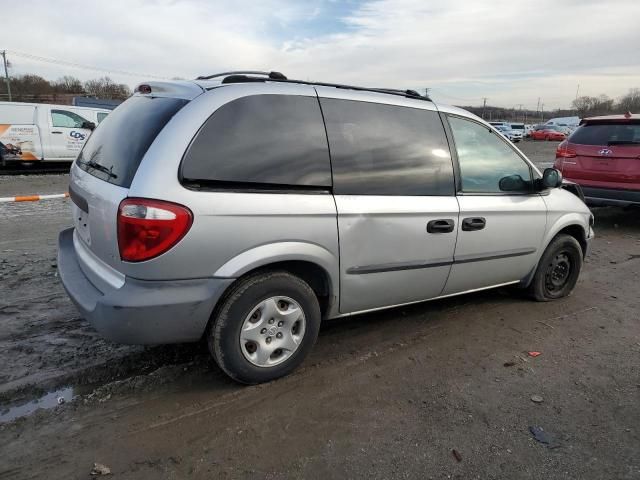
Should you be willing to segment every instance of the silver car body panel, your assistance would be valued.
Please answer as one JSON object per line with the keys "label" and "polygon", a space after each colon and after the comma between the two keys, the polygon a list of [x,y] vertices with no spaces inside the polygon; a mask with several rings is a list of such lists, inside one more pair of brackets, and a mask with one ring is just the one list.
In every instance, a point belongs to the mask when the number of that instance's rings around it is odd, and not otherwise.
{"label": "silver car body panel", "polygon": [[[460,218],[454,263],[444,293],[445,295],[522,279],[530,270],[541,247],[546,225],[546,211],[544,202],[538,194],[530,195],[461,195],[457,197],[460,207]],[[469,217],[483,217],[486,221],[485,229],[474,231],[465,231],[461,229],[462,219]]]}
{"label": "silver car body panel", "polygon": [[341,312],[349,312],[414,301],[439,296],[442,292],[451,268],[456,241],[456,231],[448,233],[427,233],[427,223],[432,220],[449,219],[458,224],[458,204],[454,196],[439,197],[335,195],[338,212],[340,243]]}
{"label": "silver car body panel", "polygon": [[[134,301],[126,292],[148,292],[152,288],[166,289],[168,297],[177,298],[186,291],[200,314],[187,333],[178,333],[179,339],[194,338],[206,324],[206,311],[210,314],[225,288],[239,277],[255,269],[283,261],[311,262],[326,272],[332,299],[325,317],[337,317],[470,292],[521,281],[533,270],[550,239],[566,226],[578,225],[589,233],[589,210],[577,197],[561,189],[530,195],[465,195],[437,197],[334,195],[327,191],[285,193],[190,189],[180,183],[178,172],[181,159],[199,129],[216,110],[231,101],[249,95],[297,95],[354,100],[433,110],[486,122],[465,110],[401,96],[321,86],[272,82],[222,84],[218,81],[149,82],[154,96],[172,96],[191,100],[170,119],[147,151],[128,190],[103,181],[72,165],[70,189],[87,202],[88,214],[75,204],[73,208],[75,234],[65,234],[65,255],[72,259],[66,277],[71,286],[68,290],[82,295],[76,277],[80,271],[97,291],[89,293],[98,307],[89,307],[78,299],[74,300],[88,316],[97,308],[101,332],[108,328],[109,315],[119,315],[118,301],[131,306],[126,322],[131,322],[134,315],[143,316],[145,302]],[[151,260],[135,263],[120,261],[117,238],[117,214],[119,203],[128,196],[172,201],[190,208],[195,221],[186,236],[170,250]],[[453,219],[456,227],[451,233],[428,234],[426,224],[433,219]],[[482,231],[461,231],[460,224],[466,216],[483,216],[488,223]],[[155,332],[152,339],[163,342],[174,333],[168,316],[161,332]],[[149,317],[133,333],[136,343],[144,340],[143,326],[154,324]],[[135,328],[129,323],[115,335],[120,340]],[[512,146],[539,176],[539,171],[516,147]],[[164,305],[175,316],[179,306]],[[107,305],[100,299],[101,294],[110,299]],[[207,291],[213,296],[205,300]]]}

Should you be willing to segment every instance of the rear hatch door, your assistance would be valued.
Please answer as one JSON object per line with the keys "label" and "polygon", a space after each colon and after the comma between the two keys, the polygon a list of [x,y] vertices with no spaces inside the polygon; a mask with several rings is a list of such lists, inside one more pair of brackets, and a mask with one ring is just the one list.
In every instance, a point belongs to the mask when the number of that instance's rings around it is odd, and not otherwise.
{"label": "rear hatch door", "polygon": [[567,159],[563,162],[567,178],[579,180],[585,180],[593,184],[614,184],[611,188],[636,188],[640,183],[640,123],[635,124],[627,123],[610,123],[582,125],[570,138],[568,148],[576,152],[576,157]]}
{"label": "rear hatch door", "polygon": [[69,192],[73,202],[72,211],[76,233],[74,241],[82,264],[98,267],[107,265],[118,271],[122,271],[117,238],[117,215],[120,202],[127,197],[132,180],[144,155],[158,134],[167,123],[188,101],[182,98],[156,97],[146,95],[137,95],[128,99],[103,120],[90,137],[71,169]]}

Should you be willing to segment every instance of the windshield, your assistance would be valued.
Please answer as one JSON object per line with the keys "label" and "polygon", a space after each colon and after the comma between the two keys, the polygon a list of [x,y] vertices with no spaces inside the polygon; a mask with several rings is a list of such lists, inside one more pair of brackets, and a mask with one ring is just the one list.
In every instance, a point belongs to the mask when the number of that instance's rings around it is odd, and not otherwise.
{"label": "windshield", "polygon": [[524,125],[520,124],[511,124],[511,128],[513,129],[520,130],[524,130]]}
{"label": "windshield", "polygon": [[77,165],[92,175],[114,184],[128,188],[144,155],[158,134],[176,112],[180,110],[187,102],[187,100],[171,98],[134,96],[125,101],[103,120],[89,138],[77,160]]}
{"label": "windshield", "polygon": [[599,124],[588,124],[580,126],[571,136],[569,140],[572,143],[586,145],[633,145],[640,144],[640,123],[603,123]]}

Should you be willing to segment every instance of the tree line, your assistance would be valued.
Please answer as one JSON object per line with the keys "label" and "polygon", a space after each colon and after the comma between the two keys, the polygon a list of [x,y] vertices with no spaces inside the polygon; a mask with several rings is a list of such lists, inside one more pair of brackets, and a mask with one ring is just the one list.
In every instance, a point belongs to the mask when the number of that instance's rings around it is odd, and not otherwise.
{"label": "tree line", "polygon": [[[12,101],[23,102],[48,102],[59,96],[87,96],[105,99],[125,99],[130,96],[132,92],[126,84],[117,83],[107,76],[83,82],[74,76],[64,76],[54,81],[50,81],[38,75],[27,74],[10,77],[10,85]],[[3,102],[8,100],[8,94],[6,82],[0,78],[0,98]]]}
{"label": "tree line", "polygon": [[581,118],[603,115],[628,113],[640,113],[640,88],[630,88],[628,93],[616,100],[604,94],[596,96],[580,96],[573,101],[570,109],[559,109],[548,111],[541,111],[490,106],[465,106],[461,107],[479,116],[483,116],[486,121],[501,120],[528,123],[541,123],[553,117],[564,117],[577,116]]}

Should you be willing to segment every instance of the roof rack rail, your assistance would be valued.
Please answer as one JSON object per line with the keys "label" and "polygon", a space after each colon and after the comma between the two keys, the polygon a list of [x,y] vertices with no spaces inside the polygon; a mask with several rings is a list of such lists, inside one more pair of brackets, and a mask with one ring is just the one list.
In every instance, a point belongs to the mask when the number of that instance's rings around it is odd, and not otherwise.
{"label": "roof rack rail", "polygon": [[317,86],[324,86],[350,90],[371,92],[388,94],[412,98],[428,101],[432,101],[429,97],[420,94],[414,90],[405,90],[385,88],[377,88],[365,87],[342,84],[338,84],[322,82],[315,82],[290,79],[284,80],[271,79],[271,81],[279,81],[291,83],[296,83]]}
{"label": "roof rack rail", "polygon": [[[200,76],[196,80],[206,80],[218,77],[227,77],[222,80],[222,83],[238,83],[267,81],[302,84],[316,86],[323,86],[360,91],[390,94],[422,100],[431,101],[429,97],[421,94],[414,90],[409,89],[403,90],[399,89],[362,87],[350,85],[289,79],[280,72],[246,71],[232,71],[206,76]],[[254,77],[251,75],[258,75],[261,77]]]}
{"label": "roof rack rail", "polygon": [[259,71],[231,71],[205,76],[200,76],[195,79],[198,80],[207,80],[219,77],[249,75],[260,75],[268,77],[269,79],[282,80],[287,80],[287,77],[282,74],[283,73],[273,71],[269,72]]}

